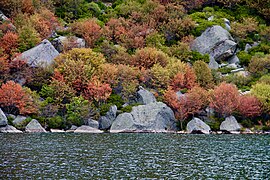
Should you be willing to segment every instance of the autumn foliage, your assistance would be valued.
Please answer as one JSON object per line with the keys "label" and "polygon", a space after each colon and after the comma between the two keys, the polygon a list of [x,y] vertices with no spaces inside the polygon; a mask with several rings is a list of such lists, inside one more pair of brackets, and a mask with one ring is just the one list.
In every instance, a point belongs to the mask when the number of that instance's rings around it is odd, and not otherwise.
{"label": "autumn foliage", "polygon": [[112,90],[109,84],[105,84],[100,82],[97,78],[98,77],[93,77],[89,82],[87,85],[86,89],[85,89],[83,94],[86,100],[87,99],[91,101],[100,102],[104,101],[103,102],[108,99],[112,91]]}
{"label": "autumn foliage", "polygon": [[209,104],[209,99],[208,92],[205,90],[199,87],[195,87],[190,90],[186,93],[181,95],[177,95],[175,91],[174,91],[170,86],[166,92],[165,91],[164,98],[166,103],[174,110],[176,118],[182,121],[186,119],[190,116],[194,116],[197,112],[198,113]]}
{"label": "autumn foliage", "polygon": [[173,79],[172,78],[171,86],[174,91],[177,91],[185,89],[190,89],[195,86],[196,86],[196,77],[195,73],[193,69],[187,66],[185,72],[181,72],[177,73]]}
{"label": "autumn foliage", "polygon": [[[254,1],[250,0],[192,0],[188,1],[166,0],[121,0],[106,2],[101,1],[79,0],[0,0],[0,10],[9,18],[0,19],[0,107],[4,112],[24,115],[37,114],[39,118],[66,128],[72,124],[82,125],[83,121],[89,118],[89,109],[93,110],[96,119],[107,112],[107,108],[116,103],[119,111],[125,112],[124,103],[131,107],[137,102],[136,93],[140,85],[155,93],[157,100],[166,102],[173,110],[177,119],[181,122],[188,120],[195,116],[208,116],[205,109],[209,107],[216,112],[209,117],[213,122],[218,118],[234,115],[240,120],[249,119],[256,121],[260,117],[265,121],[269,118],[270,106],[270,88],[268,75],[270,71],[270,27],[268,21],[270,19],[269,0]],[[238,57],[240,62],[237,67],[243,66],[244,70],[239,72],[232,71],[233,65],[226,65],[225,58],[218,69],[209,69],[209,56],[193,51],[192,44],[197,37],[206,29],[214,25],[226,26],[224,17],[230,20],[231,33],[239,51],[233,52]],[[63,50],[54,60],[54,64],[45,68],[38,67],[32,68],[19,55],[40,43],[44,39],[48,39],[59,50],[56,46],[61,45]],[[78,38],[85,40],[85,48],[78,48]],[[252,95],[238,95],[242,92],[250,90]],[[54,40],[55,38],[66,39],[65,43]],[[251,46],[248,51],[245,47],[247,43]],[[43,98],[35,98],[36,93]],[[38,110],[37,99],[41,105]],[[83,113],[74,112],[83,110]]]}
{"label": "autumn foliage", "polygon": [[222,83],[214,89],[211,98],[210,107],[212,107],[215,111],[221,115],[225,116],[229,116],[230,115],[235,111],[236,111],[239,105],[239,93],[235,85],[231,84],[229,84],[222,82],[224,83]]}
{"label": "autumn foliage", "polygon": [[251,118],[261,115],[262,111],[262,105],[258,99],[254,96],[248,95],[244,95],[246,96],[240,96],[239,101],[240,105],[239,105],[238,109],[240,113],[241,114],[246,117]]}
{"label": "autumn foliage", "polygon": [[3,49],[3,53],[9,57],[11,56],[18,51],[17,48],[18,48],[19,38],[17,34],[13,32],[8,32],[1,38],[0,39],[0,50],[1,48]]}
{"label": "autumn foliage", "polygon": [[79,36],[83,37],[84,38],[86,42],[88,47],[93,47],[96,41],[100,38],[102,34],[102,30],[100,26],[97,23],[95,19],[89,19],[81,22],[77,22],[72,25],[72,31]]}
{"label": "autumn foliage", "polygon": [[145,49],[141,49],[137,50],[135,54],[132,59],[132,65],[139,67],[142,67],[147,69],[151,68],[154,64],[159,64],[164,67],[165,66],[167,65],[168,61],[168,56],[164,53],[161,51],[154,48],[143,48]]}
{"label": "autumn foliage", "polygon": [[59,24],[57,19],[52,12],[47,9],[43,9],[38,12],[40,13],[37,13],[31,16],[30,19],[31,23],[36,30],[39,34],[41,39],[47,38],[55,29],[58,25]]}
{"label": "autumn foliage", "polygon": [[10,113],[17,113],[25,115],[28,114],[36,113],[37,111],[37,107],[34,102],[33,98],[28,94],[26,90],[22,88],[22,86],[12,81],[8,81],[8,82],[2,85],[0,89],[0,107]]}

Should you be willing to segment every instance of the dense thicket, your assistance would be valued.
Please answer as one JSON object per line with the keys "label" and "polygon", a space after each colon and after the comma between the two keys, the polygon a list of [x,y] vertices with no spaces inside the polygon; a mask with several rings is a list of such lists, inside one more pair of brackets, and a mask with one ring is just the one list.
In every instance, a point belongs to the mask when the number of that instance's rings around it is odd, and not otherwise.
{"label": "dense thicket", "polygon": [[[150,89],[158,99],[165,102],[173,109],[178,120],[183,122],[198,114],[202,114],[208,106],[214,109],[216,113],[211,119],[215,122],[220,122],[215,119],[234,114],[247,126],[251,125],[260,125],[269,128],[270,96],[270,27],[268,23],[270,19],[270,0],[257,1],[247,0],[193,0],[189,1],[169,0],[120,0],[108,2],[83,0],[0,0],[0,10],[8,16],[9,20],[0,20],[0,107],[8,113],[27,115],[37,118],[40,122],[48,128],[68,128],[71,124],[82,125],[89,118],[97,119],[106,112],[111,104],[116,104],[121,112],[127,111],[134,105],[135,93],[140,86]],[[237,74],[227,74],[231,69],[222,68],[212,71],[208,66],[210,56],[191,51],[190,46],[194,39],[198,36],[207,28],[213,25],[225,26],[223,17],[231,21],[231,33],[238,43],[240,64],[248,70],[249,75]],[[82,38],[86,41],[86,48],[75,48],[71,45],[64,46],[63,52],[57,57],[53,66],[42,68],[30,68],[23,59],[16,58],[20,53],[33,47],[45,39],[53,40],[55,34],[69,37],[76,36]],[[246,43],[252,44],[260,43],[244,52]],[[251,95],[244,96],[238,93],[251,90]],[[128,107],[123,107],[123,103],[129,103]],[[208,20],[212,15],[215,20]]]}

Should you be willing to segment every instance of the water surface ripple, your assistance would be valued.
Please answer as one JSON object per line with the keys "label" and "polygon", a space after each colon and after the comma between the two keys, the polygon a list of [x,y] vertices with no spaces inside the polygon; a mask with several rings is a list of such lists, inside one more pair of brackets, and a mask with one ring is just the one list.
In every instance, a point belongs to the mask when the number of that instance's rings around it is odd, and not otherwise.
{"label": "water surface ripple", "polygon": [[40,134],[0,134],[0,179],[270,179],[270,135],[190,135],[168,134],[71,134],[66,133],[60,134],[46,133]]}

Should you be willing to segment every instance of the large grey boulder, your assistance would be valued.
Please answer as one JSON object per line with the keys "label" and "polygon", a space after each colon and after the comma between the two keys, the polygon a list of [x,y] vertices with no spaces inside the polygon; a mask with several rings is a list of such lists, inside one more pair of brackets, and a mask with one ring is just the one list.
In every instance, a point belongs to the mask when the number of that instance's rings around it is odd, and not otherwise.
{"label": "large grey boulder", "polygon": [[71,37],[59,36],[61,37],[55,38],[52,42],[52,44],[59,53],[63,52],[64,48],[70,49],[73,48],[84,48],[85,46],[85,41],[84,39],[73,36]]}
{"label": "large grey boulder", "polygon": [[139,89],[140,89],[137,93],[137,102],[145,105],[147,104],[156,102],[156,98],[155,97],[152,93],[140,86]]}
{"label": "large grey boulder", "polygon": [[208,125],[198,118],[194,117],[196,118],[194,118],[190,121],[188,122],[187,127],[187,132],[190,133],[208,134],[209,134],[211,129],[210,128]]}
{"label": "large grey boulder", "polygon": [[210,57],[210,61],[208,65],[210,69],[212,69],[217,70],[219,67],[219,65],[211,55]]}
{"label": "large grey boulder", "polygon": [[111,127],[110,132],[128,132],[132,131],[135,132],[144,131],[157,132],[176,131],[176,124],[174,114],[172,110],[165,104],[161,102],[155,102],[157,103],[152,103],[145,105],[140,105],[132,108],[132,109],[131,113],[125,113],[118,115],[114,122],[113,122]]}
{"label": "large grey boulder", "polygon": [[231,132],[236,131],[240,131],[241,127],[238,123],[234,116],[230,116],[224,119],[226,120],[222,122],[220,126],[220,130],[222,131]]}
{"label": "large grey boulder", "polygon": [[208,54],[214,58],[217,62],[219,62],[226,59],[234,54],[236,50],[237,43],[234,42],[234,40],[228,31],[221,27],[221,26],[216,25],[211,27],[210,27],[204,31],[201,35],[194,40],[194,42],[191,47],[192,50],[200,52],[202,54]]}
{"label": "large grey boulder", "polygon": [[46,131],[36,119],[32,119],[25,128],[25,131],[28,132],[32,133],[33,132],[46,132]]}
{"label": "large grey boulder", "polygon": [[8,123],[7,118],[3,111],[2,111],[0,107],[0,127],[3,126],[7,126]]}
{"label": "large grey boulder", "polygon": [[99,122],[95,120],[92,119],[88,119],[86,125],[91,127],[94,128],[98,129],[99,127]]}
{"label": "large grey boulder", "polygon": [[0,127],[0,132],[3,133],[21,133],[23,132],[19,130],[12,126],[8,125],[4,127]]}
{"label": "large grey boulder", "polygon": [[113,121],[115,120],[117,111],[117,107],[118,106],[115,105],[111,106],[109,110],[106,114],[105,116],[101,116],[99,119],[99,129],[106,130],[108,130],[111,126]]}
{"label": "large grey boulder", "polygon": [[24,116],[19,115],[11,122],[15,125],[20,125],[21,124],[25,121],[26,117]]}
{"label": "large grey boulder", "polygon": [[20,57],[22,58],[20,59],[26,60],[27,64],[28,64],[32,67],[45,67],[53,64],[54,62],[54,58],[56,58],[59,54],[59,53],[49,41],[45,39],[38,45],[22,53]]}
{"label": "large grey boulder", "polygon": [[94,128],[91,128],[93,127],[83,125],[83,126],[77,128],[74,132],[75,133],[102,133],[104,132],[98,129]]}

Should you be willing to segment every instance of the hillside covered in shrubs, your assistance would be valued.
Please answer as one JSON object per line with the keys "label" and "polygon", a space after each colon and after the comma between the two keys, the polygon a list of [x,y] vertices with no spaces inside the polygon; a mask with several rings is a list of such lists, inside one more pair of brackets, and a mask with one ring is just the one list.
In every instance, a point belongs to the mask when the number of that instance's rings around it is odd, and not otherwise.
{"label": "hillside covered in shrubs", "polygon": [[[0,7],[1,12],[0,17],[0,107],[7,116],[11,125],[14,117],[7,114],[28,116],[24,123],[16,127],[22,130],[31,119],[37,119],[41,125],[47,129],[68,129],[73,125],[80,126],[86,124],[89,119],[98,120],[107,113],[112,105],[117,105],[117,114],[131,111],[132,107],[140,105],[136,96],[140,87],[153,93],[156,99],[167,104],[173,111],[177,121],[179,129],[186,129],[186,124],[194,117],[199,117],[209,125],[212,130],[218,130],[221,123],[225,118],[233,115],[244,128],[252,128],[256,130],[270,130],[270,1],[236,0],[229,1],[221,0],[119,0],[115,1],[65,0],[0,0]],[[45,57],[33,53],[42,45],[46,45]],[[217,42],[213,42],[214,35],[218,37]],[[48,61],[49,57],[53,57],[53,62]],[[213,47],[207,50],[212,42]],[[220,37],[226,37],[222,42]],[[198,42],[204,38],[203,43]],[[38,57],[42,60],[37,62]]]}

